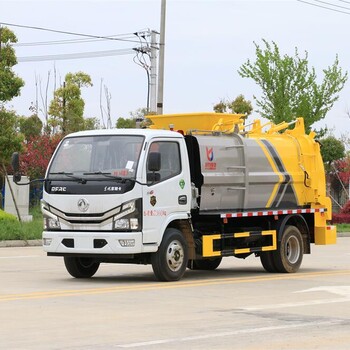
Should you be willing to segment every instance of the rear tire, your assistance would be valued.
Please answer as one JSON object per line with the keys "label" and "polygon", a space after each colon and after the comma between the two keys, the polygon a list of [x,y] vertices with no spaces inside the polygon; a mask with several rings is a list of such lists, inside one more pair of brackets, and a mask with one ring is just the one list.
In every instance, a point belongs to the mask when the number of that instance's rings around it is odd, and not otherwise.
{"label": "rear tire", "polygon": [[151,261],[153,270],[156,277],[159,281],[176,281],[182,278],[186,270],[188,259],[188,250],[187,243],[181,232],[179,230],[172,228],[168,228],[165,232],[160,246],[159,247],[158,251],[152,254]]}
{"label": "rear tire", "polygon": [[192,270],[215,270],[220,264],[222,260],[221,256],[220,258],[215,258],[199,260],[195,260],[189,261],[188,267]]}
{"label": "rear tire", "polygon": [[294,226],[286,226],[283,232],[281,242],[278,243],[277,250],[273,252],[273,259],[277,272],[286,273],[294,273],[298,271],[302,261],[304,249],[302,236],[298,228]]}
{"label": "rear tire", "polygon": [[64,257],[64,260],[65,266],[70,275],[76,278],[89,278],[93,276],[97,271],[99,267],[100,263],[91,258],[71,257]]}
{"label": "rear tire", "polygon": [[266,271],[272,273],[276,272],[276,268],[274,264],[273,257],[273,252],[269,251],[265,252],[262,252],[260,255],[260,260],[262,264],[262,265]]}

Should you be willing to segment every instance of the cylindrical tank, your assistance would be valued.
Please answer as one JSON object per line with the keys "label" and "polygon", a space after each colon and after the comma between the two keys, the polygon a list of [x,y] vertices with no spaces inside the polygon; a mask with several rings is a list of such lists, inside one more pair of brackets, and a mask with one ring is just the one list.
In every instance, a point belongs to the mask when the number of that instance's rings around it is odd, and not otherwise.
{"label": "cylindrical tank", "polygon": [[323,166],[318,144],[311,138],[304,134],[297,137],[289,133],[257,134],[247,137],[235,133],[228,135],[196,135],[199,146],[201,172],[203,176],[203,183],[200,190],[200,211],[235,211],[271,209],[291,209],[305,207],[309,207],[318,203],[325,205],[325,178]]}
{"label": "cylindrical tank", "polygon": [[[158,116],[149,116],[153,123],[152,128],[168,128],[179,129],[191,136],[186,136],[186,142],[188,147],[192,181],[199,191],[199,210],[203,212],[278,209],[310,208],[325,207],[327,219],[331,219],[331,206],[330,199],[326,196],[325,173],[319,145],[314,139],[315,133],[306,134],[303,119],[299,118],[293,122],[276,125],[269,123],[262,125],[259,120],[255,120],[249,131],[245,131],[244,120],[244,115],[235,115],[215,113],[194,113],[192,114],[178,114]],[[293,130],[288,128],[294,124]]]}

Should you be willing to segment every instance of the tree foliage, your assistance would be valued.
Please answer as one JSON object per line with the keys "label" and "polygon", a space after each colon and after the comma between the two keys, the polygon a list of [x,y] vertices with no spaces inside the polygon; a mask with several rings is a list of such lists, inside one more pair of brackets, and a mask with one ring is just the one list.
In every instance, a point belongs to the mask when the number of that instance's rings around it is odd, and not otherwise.
{"label": "tree foliage", "polygon": [[130,118],[119,117],[116,123],[116,128],[127,128],[146,127],[152,124],[150,120],[147,117],[147,115],[151,115],[153,113],[148,113],[147,108],[138,108],[138,109],[132,112],[130,112]]}
{"label": "tree foliage", "polygon": [[0,164],[8,165],[9,163],[13,152],[20,151],[22,148],[22,144],[23,138],[17,131],[17,116],[15,112],[6,110],[3,106],[0,109],[0,123],[1,127],[0,140]]}
{"label": "tree foliage", "polygon": [[117,128],[135,128],[136,126],[136,119],[126,118],[118,118],[116,125]]}
{"label": "tree foliage", "polygon": [[333,162],[343,158],[345,155],[345,149],[344,144],[333,136],[328,136],[328,137],[321,140],[320,142],[322,146],[321,149],[321,153],[326,169],[327,172],[332,171],[331,166]]}
{"label": "tree foliage", "polygon": [[350,157],[349,155],[345,157],[346,158],[336,160],[333,165],[334,165],[334,169],[337,171],[337,175],[344,185],[348,187],[349,186],[350,178]]}
{"label": "tree foliage", "polygon": [[11,44],[16,43],[17,39],[14,33],[6,27],[0,27],[0,102],[3,103],[12,100],[13,97],[19,96],[21,87],[24,85],[24,81],[13,72],[12,67],[17,64],[17,60],[14,49]]}
{"label": "tree foliage", "polygon": [[296,47],[294,57],[286,55],[282,56],[276,42],[269,43],[265,40],[262,40],[266,48],[262,48],[254,42],[256,50],[256,58],[255,62],[248,61],[241,66],[238,72],[242,77],[252,79],[262,88],[262,95],[260,99],[254,96],[261,115],[277,124],[283,121],[290,121],[297,117],[304,117],[306,129],[309,129],[316,122],[324,118],[333,105],[338,99],[338,94],[342,89],[347,79],[347,73],[342,74],[337,55],[332,66],[323,69],[324,76],[322,82],[318,85],[316,72],[313,67],[309,68],[308,54],[305,50],[305,57],[300,57],[298,50]]}
{"label": "tree foliage", "polygon": [[64,84],[54,92],[54,98],[51,102],[49,109],[49,113],[51,116],[49,123],[52,128],[57,131],[66,134],[81,130],[85,130],[84,111],[85,102],[81,96],[81,88],[84,87],[93,86],[89,75],[82,72],[74,73],[70,73],[66,74]]}
{"label": "tree foliage", "polygon": [[252,113],[253,109],[251,102],[251,101],[245,99],[243,95],[242,94],[238,96],[234,99],[235,100],[230,101],[223,99],[220,100],[220,102],[214,105],[213,110],[217,113],[227,113],[229,112],[235,114],[246,114],[246,116],[248,116]]}
{"label": "tree foliage", "polygon": [[61,135],[55,135],[53,136],[45,134],[44,135],[36,136],[30,139],[25,145],[25,151],[21,157],[21,171],[31,179],[43,178],[47,167],[51,157],[61,138]]}
{"label": "tree foliage", "polygon": [[29,117],[20,117],[19,120],[19,127],[20,131],[24,136],[27,141],[35,137],[37,137],[41,135],[42,127],[43,129],[43,124],[39,117],[35,114],[34,114]]}

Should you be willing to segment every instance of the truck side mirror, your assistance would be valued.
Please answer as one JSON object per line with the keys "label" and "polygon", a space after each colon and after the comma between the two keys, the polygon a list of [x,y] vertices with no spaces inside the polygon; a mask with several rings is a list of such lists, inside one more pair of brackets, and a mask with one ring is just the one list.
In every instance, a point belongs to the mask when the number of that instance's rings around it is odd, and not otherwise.
{"label": "truck side mirror", "polygon": [[19,163],[19,154],[18,152],[14,152],[12,155],[12,167],[14,172],[13,179],[13,180],[15,183],[20,182],[21,178]]}
{"label": "truck side mirror", "polygon": [[158,172],[161,168],[161,154],[158,152],[151,152],[150,154],[149,152],[148,163],[148,171],[154,172]]}

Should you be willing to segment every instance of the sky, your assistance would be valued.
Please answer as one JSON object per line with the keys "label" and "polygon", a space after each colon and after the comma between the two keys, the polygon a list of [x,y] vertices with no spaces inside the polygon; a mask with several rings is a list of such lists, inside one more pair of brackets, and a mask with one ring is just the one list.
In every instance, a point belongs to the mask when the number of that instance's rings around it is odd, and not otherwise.
{"label": "sky", "polygon": [[[212,0],[167,0],[166,6],[164,93],[164,113],[182,113],[212,111],[214,104],[223,99],[233,99],[241,94],[254,103],[254,96],[260,97],[261,90],[253,80],[240,77],[237,71],[242,64],[255,58],[255,43],[262,44],[262,39],[276,42],[282,54],[294,55],[296,46],[301,56],[307,51],[310,66],[315,67],[319,80],[323,78],[322,70],[333,64],[337,54],[343,71],[350,71],[350,1],[332,0],[304,0],[309,3],[295,0],[258,1]],[[161,0],[62,1],[47,0],[43,1],[0,1],[0,22],[97,36],[128,34],[117,38],[128,38],[131,42],[111,40],[69,44],[38,45],[43,42],[81,39],[84,37],[19,27],[8,26],[17,35],[18,41],[16,52],[19,62],[13,69],[25,82],[20,95],[7,105],[26,117],[31,114],[29,107],[37,100],[41,109],[40,86],[44,97],[49,71],[48,100],[52,99],[53,91],[64,79],[65,73],[83,71],[92,77],[93,87],[83,88],[82,93],[86,104],[84,116],[101,118],[101,105],[106,110],[106,99],[100,88],[106,86],[110,95],[111,115],[113,126],[119,117],[129,117],[130,113],[147,105],[147,77],[145,69],[134,63],[134,54],[64,60],[58,60],[56,55],[64,54],[140,48],[139,39],[131,34],[148,29],[160,32]],[[350,119],[347,114],[350,110],[350,81],[348,81],[334,106],[323,121],[315,126],[331,128],[336,136],[350,133]],[[25,62],[28,57],[54,55],[56,60]],[[259,114],[255,111],[250,118],[259,118]]]}

